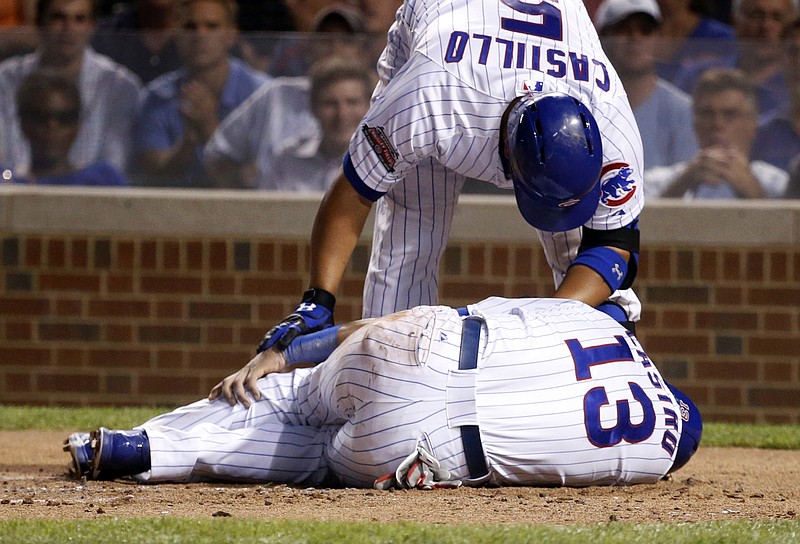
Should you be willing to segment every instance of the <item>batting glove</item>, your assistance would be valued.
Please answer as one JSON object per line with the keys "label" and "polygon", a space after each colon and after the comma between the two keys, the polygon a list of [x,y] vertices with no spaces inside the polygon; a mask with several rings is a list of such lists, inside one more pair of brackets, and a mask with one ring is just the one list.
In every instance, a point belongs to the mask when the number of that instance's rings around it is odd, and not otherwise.
{"label": "batting glove", "polygon": [[281,351],[285,350],[297,336],[331,327],[334,323],[333,312],[335,304],[335,296],[329,292],[321,289],[310,289],[304,293],[301,304],[297,306],[294,312],[268,331],[257,348],[257,353],[261,353],[274,345]]}
{"label": "batting glove", "polygon": [[441,488],[456,488],[462,485],[461,480],[452,479],[449,471],[441,466],[440,462],[419,443],[414,452],[402,461],[395,472],[382,476],[374,481],[373,487],[378,490],[401,489],[420,489],[427,490]]}

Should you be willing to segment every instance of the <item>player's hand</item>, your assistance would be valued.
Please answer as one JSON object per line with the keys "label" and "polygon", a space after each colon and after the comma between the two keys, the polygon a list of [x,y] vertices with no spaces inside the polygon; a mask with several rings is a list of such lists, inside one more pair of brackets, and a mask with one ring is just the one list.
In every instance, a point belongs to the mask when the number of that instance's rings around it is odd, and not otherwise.
{"label": "player's hand", "polygon": [[453,479],[449,470],[445,469],[441,464],[422,444],[418,444],[414,452],[402,461],[394,473],[387,474],[375,480],[373,487],[380,490],[399,489],[422,489],[427,490],[439,488],[456,488],[462,486],[462,481]]}
{"label": "player's hand", "polygon": [[257,353],[261,353],[274,345],[281,351],[285,350],[297,336],[320,330],[334,325],[333,312],[336,298],[329,292],[319,289],[310,289],[304,293],[303,300],[294,312],[268,331],[257,348]]}
{"label": "player's hand", "polygon": [[209,400],[214,400],[221,396],[232,406],[240,402],[247,409],[251,404],[250,395],[254,401],[260,401],[261,393],[257,385],[257,380],[271,373],[284,371],[287,367],[285,356],[282,352],[273,349],[259,353],[240,370],[228,376],[212,388],[208,397]]}

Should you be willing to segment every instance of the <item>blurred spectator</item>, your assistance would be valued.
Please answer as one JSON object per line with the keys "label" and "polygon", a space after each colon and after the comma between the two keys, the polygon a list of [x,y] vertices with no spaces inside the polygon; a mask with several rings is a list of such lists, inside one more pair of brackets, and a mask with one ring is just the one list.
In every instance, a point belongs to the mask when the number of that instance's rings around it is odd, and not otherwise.
{"label": "blurred spectator", "polygon": [[790,177],[788,186],[784,194],[784,198],[791,199],[800,199],[800,153],[791,160],[789,165]]}
{"label": "blurred spectator", "polygon": [[272,80],[261,87],[246,101],[225,118],[205,147],[204,157],[206,170],[214,187],[257,189],[258,180],[266,178],[274,167],[275,156],[296,137],[311,137],[320,130],[308,106],[310,81],[305,77],[281,77]]}
{"label": "blurred spectator", "polygon": [[718,61],[697,63],[682,74],[677,84],[684,89],[691,89],[701,73],[707,69],[714,67],[734,67],[740,69],[757,88],[759,114],[762,120],[771,115],[788,101],[783,71],[783,53],[781,47],[781,35],[785,21],[798,13],[799,0],[736,0],[733,4],[733,20],[738,42],[731,50],[732,54]]}
{"label": "blurred spectator", "polygon": [[660,11],[655,0],[604,0],[596,12],[595,22],[605,50],[621,79],[627,94],[640,131],[644,147],[645,168],[668,165],[690,159],[698,150],[692,126],[691,100],[688,95],[659,77],[656,72],[656,56],[659,43]]}
{"label": "blurred spectator", "polygon": [[268,76],[249,67],[242,61],[230,55],[239,34],[236,27],[237,6],[234,0],[183,0],[179,12],[179,23],[182,30],[178,36],[178,47],[184,66],[178,70],[159,77],[148,85],[141,103],[134,141],[137,181],[150,186],[205,187],[209,184],[202,165],[202,148],[224,117],[249,97],[254,91],[268,80]]}
{"label": "blurred spectator", "polygon": [[247,62],[250,67],[270,74],[273,60],[276,56],[276,50],[282,47],[281,41],[282,37],[275,33],[285,33],[290,34],[295,32],[295,26],[288,7],[282,0],[236,0],[239,7],[239,22],[240,38],[238,44],[238,55]]}
{"label": "blurred spectator", "polygon": [[366,58],[365,51],[368,44],[365,20],[360,11],[343,4],[336,4],[322,10],[317,16],[313,25],[314,33],[313,37],[309,37],[312,41],[312,51],[311,58],[315,60],[328,56],[336,56],[355,59],[373,65],[375,59]]}
{"label": "blurred spectator", "polygon": [[293,24],[293,30],[297,32],[304,33],[313,32],[313,25],[318,13],[334,4],[338,3],[341,0],[282,0],[287,8]]}
{"label": "blurred spectator", "polygon": [[373,71],[357,60],[332,56],[319,61],[310,70],[310,83],[309,106],[320,127],[316,134],[301,136],[287,142],[285,147],[276,155],[274,166],[269,172],[258,172],[257,185],[262,189],[289,191],[325,191],[341,170],[343,158],[351,138],[369,107],[374,81]]}
{"label": "blurred spectator", "polygon": [[[246,102],[226,118],[207,145],[205,151],[205,165],[214,186],[233,188],[255,188],[268,174],[274,166],[275,156],[296,138],[309,138],[319,133],[319,127],[309,108],[309,82],[307,77],[280,77],[261,88]],[[317,58],[333,55],[344,55],[352,59],[361,58],[362,52],[355,50],[364,44],[359,38],[361,26],[355,26],[351,17],[341,17],[340,13],[354,13],[340,10],[340,6],[333,6],[319,13],[317,23],[319,29],[317,46],[311,49]]]}
{"label": "blurred spectator", "polygon": [[733,19],[740,45],[736,65],[757,87],[759,111],[762,116],[774,111],[787,102],[786,86],[783,73],[784,59],[781,43],[781,36],[785,21],[798,13],[799,0],[735,0],[734,5]]}
{"label": "blurred spectator", "polygon": [[360,34],[366,32],[366,21],[362,12],[355,8],[343,3],[335,3],[320,10],[314,18],[311,28],[311,33]]}
{"label": "blurred spectator", "polygon": [[757,106],[755,89],[743,73],[736,69],[710,69],[701,76],[693,94],[694,129],[701,149],[693,159],[670,166],[654,168],[645,172],[645,181],[649,196],[691,199],[775,198],[782,197],[788,182],[788,173],[765,162],[751,159],[750,152],[757,126]]}
{"label": "blurred spectator", "polygon": [[0,60],[13,55],[27,53],[34,49],[37,43],[35,28],[36,0],[1,0],[0,5]]}
{"label": "blurred spectator", "polygon": [[4,89],[6,99],[0,102],[0,125],[3,131],[3,137],[0,143],[0,161],[20,175],[27,175],[31,159],[30,148],[22,134],[13,97],[23,78],[36,69],[51,69],[62,73],[76,81],[82,98],[81,124],[69,157],[72,164],[79,168],[97,161],[106,160],[121,170],[125,171],[131,140],[131,129],[135,116],[136,102],[140,87],[139,79],[127,69],[96,53],[87,45],[94,28],[93,0],[39,0],[37,17],[40,45],[35,52],[9,58],[0,64],[0,88]]}
{"label": "blurred spectator", "polygon": [[373,64],[377,62],[387,42],[387,34],[390,27],[395,21],[397,11],[403,0],[383,0],[379,1],[367,0],[351,0],[356,7],[362,12],[366,21],[366,26],[370,44],[368,54],[369,62]]}
{"label": "blurred spectator", "polygon": [[787,22],[782,35],[785,48],[785,79],[788,95],[788,102],[760,125],[753,146],[752,157],[769,163],[786,170],[790,170],[790,160],[800,153],[800,16],[796,16]]}
{"label": "blurred spectator", "polygon": [[699,63],[706,68],[718,63],[730,66],[730,59],[736,38],[735,30],[729,25],[703,14],[695,0],[658,0],[663,19],[661,34],[663,38],[660,48],[658,71],[660,77],[674,84],[686,92],[691,93],[693,84],[684,82],[686,71],[693,71]]}
{"label": "blurred spectator", "polygon": [[180,60],[177,49],[175,37],[177,27],[176,10],[176,0],[135,0],[99,21],[92,42],[93,48],[98,52],[108,56],[137,74],[144,84],[165,73],[176,70],[180,67]]}
{"label": "blurred spectator", "polygon": [[[318,59],[319,45],[324,45],[324,41],[318,39],[320,33],[345,33],[351,35],[364,35],[366,28],[366,23],[361,11],[344,3],[327,0],[291,0],[286,2],[293,15],[296,27],[304,30],[281,36],[275,45],[268,71],[272,76],[307,76],[310,65]],[[310,12],[300,9],[306,4],[317,11]]]}
{"label": "blurred spectator", "polygon": [[80,124],[81,102],[78,88],[74,80],[58,73],[44,70],[29,74],[23,79],[16,93],[16,101],[22,132],[29,143],[31,151],[31,166],[27,175],[21,176],[12,175],[6,182],[46,185],[58,185],[121,186],[130,184],[120,171],[106,161],[100,161],[78,168],[69,160],[69,152],[78,134]]}
{"label": "blurred spectator", "polygon": [[403,0],[383,0],[379,2],[371,0],[351,0],[351,2],[363,15],[367,23],[367,32],[373,35],[381,36],[385,46],[387,32],[396,19],[396,14]]}

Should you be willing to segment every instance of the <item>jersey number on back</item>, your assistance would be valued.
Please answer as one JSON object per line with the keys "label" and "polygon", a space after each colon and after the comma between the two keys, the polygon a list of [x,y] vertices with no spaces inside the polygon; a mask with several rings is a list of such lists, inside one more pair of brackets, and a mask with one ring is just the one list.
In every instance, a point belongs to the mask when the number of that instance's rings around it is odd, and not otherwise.
{"label": "jersey number on back", "polygon": [[[605,387],[596,387],[587,392],[584,398],[584,421],[589,441],[597,447],[610,447],[622,442],[635,443],[643,441],[651,436],[656,424],[656,416],[653,404],[641,386],[634,382],[628,382],[628,386],[633,398],[641,406],[642,412],[641,422],[635,424],[631,421],[630,404],[627,399],[617,400],[615,404],[617,415],[616,425],[604,428],[601,418],[601,408],[610,409],[608,397]],[[578,340],[567,340],[566,343],[572,355],[576,372],[576,377],[579,381],[591,379],[591,367],[600,364],[612,364],[616,362],[633,362],[634,360],[630,347],[622,336],[614,336],[615,342],[605,345],[585,348]]]}
{"label": "jersey number on back", "polygon": [[501,18],[501,27],[506,30],[561,41],[563,36],[562,19],[561,11],[554,5],[547,2],[528,3],[522,0],[500,0],[503,4],[516,11],[529,15],[541,17],[541,22],[535,22],[521,21],[505,17]]}

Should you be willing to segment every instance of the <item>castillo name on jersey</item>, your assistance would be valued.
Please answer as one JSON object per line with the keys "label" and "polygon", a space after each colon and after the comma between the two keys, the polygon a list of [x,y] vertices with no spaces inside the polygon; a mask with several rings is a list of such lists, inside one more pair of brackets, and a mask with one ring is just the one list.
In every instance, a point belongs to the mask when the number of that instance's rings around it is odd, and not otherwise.
{"label": "castillo name on jersey", "polygon": [[607,67],[602,60],[591,58],[584,54],[555,47],[548,47],[523,41],[515,41],[490,35],[454,30],[450,35],[448,45],[444,52],[444,63],[458,63],[476,58],[479,65],[487,65],[491,59],[497,59],[498,67],[506,69],[525,69],[542,73],[558,79],[569,77],[577,81],[588,82],[592,80],[599,89],[607,92],[612,84]]}

